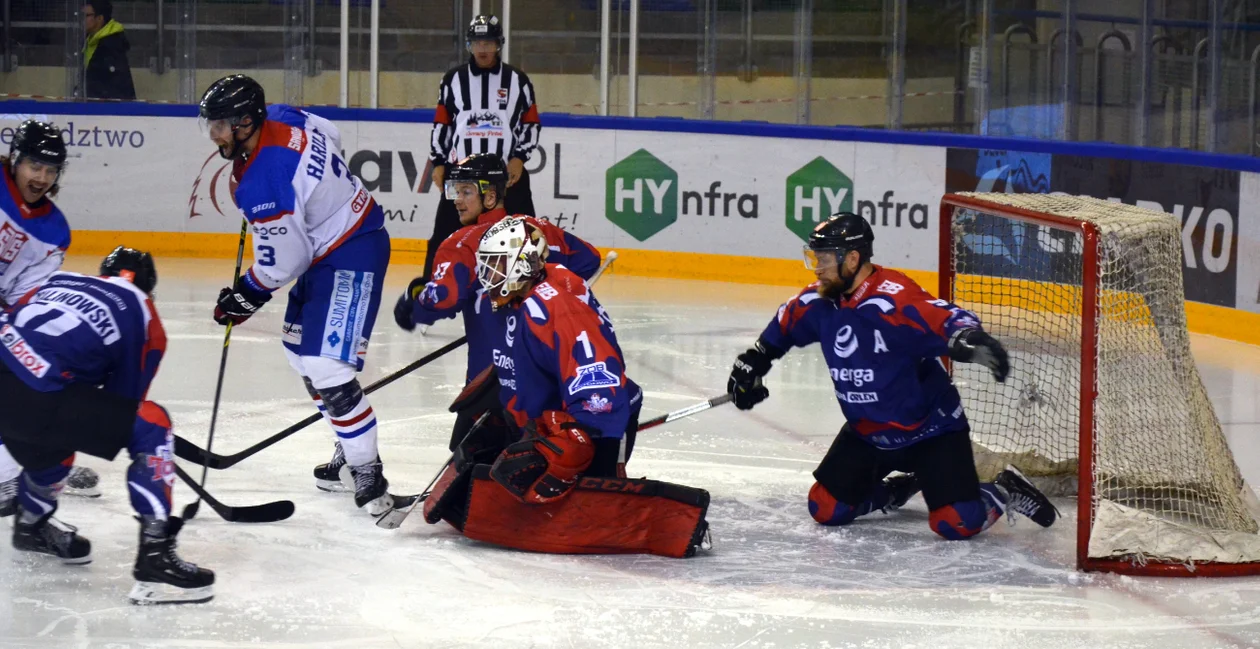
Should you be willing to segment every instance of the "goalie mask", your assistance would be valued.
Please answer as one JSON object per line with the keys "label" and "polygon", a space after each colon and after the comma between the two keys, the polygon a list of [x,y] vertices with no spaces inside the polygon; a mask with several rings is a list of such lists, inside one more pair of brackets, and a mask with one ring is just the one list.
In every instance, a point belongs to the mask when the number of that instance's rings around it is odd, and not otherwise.
{"label": "goalie mask", "polygon": [[477,274],[480,282],[496,308],[506,305],[518,291],[528,287],[541,278],[548,250],[547,242],[542,232],[533,225],[521,219],[509,217],[493,225],[480,240],[477,253]]}

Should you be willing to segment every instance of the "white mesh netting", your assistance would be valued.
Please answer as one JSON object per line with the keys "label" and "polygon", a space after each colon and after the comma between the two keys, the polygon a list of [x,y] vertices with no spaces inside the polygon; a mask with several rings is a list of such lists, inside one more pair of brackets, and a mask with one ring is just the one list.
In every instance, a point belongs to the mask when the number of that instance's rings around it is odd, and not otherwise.
{"label": "white mesh netting", "polygon": [[[1179,223],[1171,215],[1093,198],[1035,194],[958,194],[971,198],[1094,224],[1098,231],[1097,331],[1094,415],[1094,521],[1088,556],[1188,563],[1211,561],[1234,563],[1260,561],[1256,497],[1242,480],[1191,356],[1184,306]],[[955,363],[953,373],[969,416],[981,479],[990,479],[1007,463],[1014,464],[1058,496],[1074,490],[1080,450],[1084,238],[1081,229],[973,209],[955,208],[949,233],[953,250],[953,302],[980,315],[986,329],[1005,344],[1011,354],[1012,373],[1005,384],[995,383],[983,367]]]}

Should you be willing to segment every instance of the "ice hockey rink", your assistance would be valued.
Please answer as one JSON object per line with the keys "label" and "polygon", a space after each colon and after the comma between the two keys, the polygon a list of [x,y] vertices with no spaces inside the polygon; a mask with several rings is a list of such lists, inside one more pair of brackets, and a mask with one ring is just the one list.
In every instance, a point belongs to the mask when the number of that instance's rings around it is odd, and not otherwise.
{"label": "ice hockey rink", "polygon": [[[1067,500],[1058,502],[1066,517],[1048,531],[1022,520],[1014,528],[1001,523],[971,542],[945,542],[928,529],[926,508],[919,496],[894,515],[874,514],[840,530],[818,526],[804,505],[813,469],[843,421],[819,354],[797,349],[767,377],[772,397],[750,414],[725,406],[643,433],[629,467],[632,474],[705,488],[711,493],[712,550],[688,561],[646,556],[549,556],[505,550],[466,540],[447,525],[429,526],[417,515],[395,531],[378,530],[347,496],[316,491],[310,469],[331,455],[331,433],[319,424],[226,471],[211,472],[207,488],[232,506],[289,498],[297,504],[297,514],[280,524],[227,524],[205,506],[180,536],[182,556],[217,571],[216,599],[205,605],[140,608],[127,603],[137,535],[123,482],[124,461],[81,460],[102,472],[104,496],[96,501],[64,498],[59,515],[93,541],[94,563],[72,568],[42,557],[17,556],[7,542],[0,544],[0,647],[828,647],[1123,647],[1260,647],[1260,578],[1179,580],[1078,573],[1073,567],[1075,515]],[[613,272],[594,288],[613,317],[631,376],[645,388],[644,419],[721,394],[734,356],[748,346],[792,288],[623,277]],[[211,303],[232,272],[230,260],[160,260],[157,299],[170,341],[166,358],[150,396],[170,409],[178,434],[204,445],[223,331],[210,320]],[[233,333],[214,451],[234,453],[312,413],[310,401],[285,361],[279,341],[282,297]],[[381,453],[395,494],[421,491],[444,460],[453,417],[446,408],[462,384],[465,357],[461,349],[370,396],[381,419]],[[1260,348],[1193,335],[1195,358],[1244,475],[1260,485]],[[418,268],[396,264],[386,281],[386,296],[362,380],[364,386],[463,334],[459,320],[442,321],[425,337],[400,331],[389,316],[393,301]],[[68,269],[91,270],[98,258],[71,257]],[[177,482],[177,506],[191,501],[191,491]]]}

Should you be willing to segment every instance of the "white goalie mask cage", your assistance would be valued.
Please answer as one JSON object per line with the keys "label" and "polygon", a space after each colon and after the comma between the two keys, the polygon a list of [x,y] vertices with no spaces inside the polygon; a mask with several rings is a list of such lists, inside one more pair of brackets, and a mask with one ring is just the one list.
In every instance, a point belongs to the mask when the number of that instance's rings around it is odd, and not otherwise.
{"label": "white goalie mask cage", "polygon": [[493,225],[480,240],[477,253],[477,276],[482,286],[492,298],[500,303],[514,292],[522,288],[541,274],[548,252],[546,237],[538,228],[522,219],[508,217]]}

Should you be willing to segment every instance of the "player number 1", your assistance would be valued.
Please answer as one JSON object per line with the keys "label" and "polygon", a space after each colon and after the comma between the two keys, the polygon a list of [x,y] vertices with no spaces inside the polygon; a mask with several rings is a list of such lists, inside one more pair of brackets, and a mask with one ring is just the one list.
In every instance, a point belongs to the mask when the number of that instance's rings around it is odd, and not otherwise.
{"label": "player number 1", "polygon": [[593,350],[590,344],[588,334],[586,330],[583,330],[576,338],[577,341],[582,343],[586,357],[593,360],[594,356]]}

